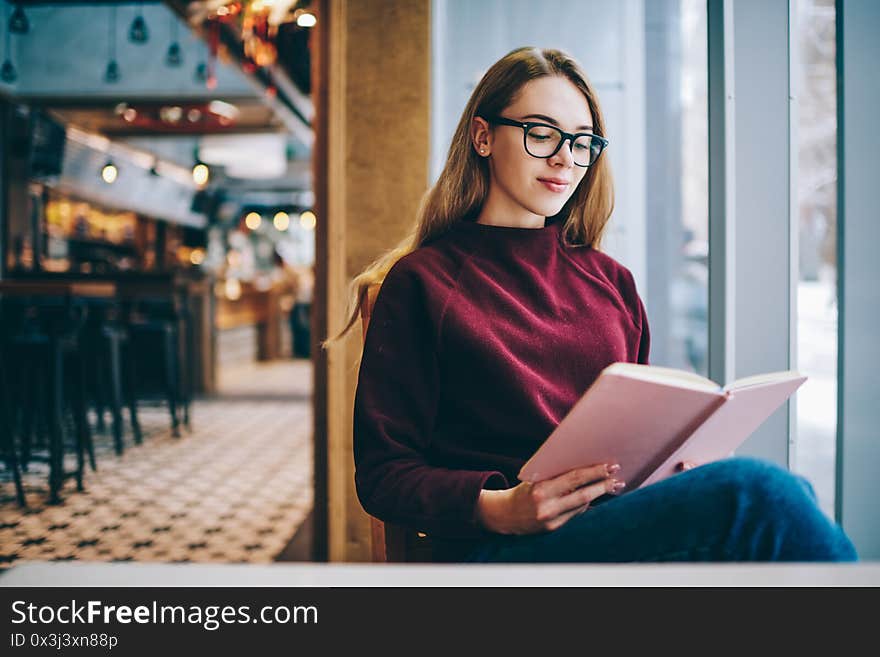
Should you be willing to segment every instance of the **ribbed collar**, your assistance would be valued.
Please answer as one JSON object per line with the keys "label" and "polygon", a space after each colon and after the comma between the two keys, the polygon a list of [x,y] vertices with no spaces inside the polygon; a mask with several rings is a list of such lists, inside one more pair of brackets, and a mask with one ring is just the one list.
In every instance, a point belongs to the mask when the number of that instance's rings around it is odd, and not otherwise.
{"label": "ribbed collar", "polygon": [[498,240],[513,240],[519,242],[526,241],[533,242],[550,241],[558,239],[561,225],[560,221],[547,222],[543,228],[533,228],[484,224],[464,218],[453,225],[453,230],[460,230],[471,234],[484,235],[491,239]]}

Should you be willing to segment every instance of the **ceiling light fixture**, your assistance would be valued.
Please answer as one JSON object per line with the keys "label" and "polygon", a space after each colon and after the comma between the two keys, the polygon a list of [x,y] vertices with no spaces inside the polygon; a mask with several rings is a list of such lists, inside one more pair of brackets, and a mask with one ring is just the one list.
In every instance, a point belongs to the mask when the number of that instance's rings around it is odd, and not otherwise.
{"label": "ceiling light fixture", "polygon": [[182,65],[183,60],[179,43],[174,42],[170,44],[166,56],[166,64],[171,67],[178,67]]}
{"label": "ceiling light fixture", "polygon": [[[5,57],[0,70],[0,80],[8,84],[14,83],[17,79],[17,72],[11,58],[11,26],[9,31],[5,36]],[[4,5],[5,16],[8,17],[8,5]]]}
{"label": "ceiling light fixture", "polygon": [[17,72],[13,64],[7,57],[3,62],[0,68],[0,79],[7,84],[13,84],[17,79]]}
{"label": "ceiling light fixture", "polygon": [[115,58],[116,42],[115,44],[116,34],[116,6],[111,6],[110,11],[108,49],[108,61],[104,76],[104,81],[111,84],[118,82],[121,76],[118,64]]}
{"label": "ceiling light fixture", "polygon": [[121,76],[118,65],[118,63],[114,60],[109,61],[106,69],[104,78],[107,83],[114,83],[118,82]]}
{"label": "ceiling light fixture", "polygon": [[192,170],[193,180],[200,188],[206,185],[210,176],[210,171],[207,165],[201,162],[197,162]]}
{"label": "ceiling light fixture", "polygon": [[210,112],[219,116],[224,117],[230,120],[235,120],[239,115],[239,110],[236,106],[226,102],[218,100],[214,100],[209,103],[208,108]]}
{"label": "ceiling light fixture", "polygon": [[149,40],[149,30],[143,15],[143,2],[140,2],[137,10],[138,14],[133,20],[129,30],[129,40],[134,43],[143,44]]}
{"label": "ceiling light fixture", "polygon": [[306,28],[310,28],[315,26],[317,22],[315,15],[308,12],[304,12],[299,15],[296,20],[296,24],[300,27]]}
{"label": "ceiling light fixture", "polygon": [[[214,88],[216,85],[216,78],[214,74],[212,56],[210,46],[202,46],[206,51],[196,66],[194,73],[194,79],[197,83],[204,84],[206,88]],[[211,32],[208,37],[211,38]]]}
{"label": "ceiling light fixture", "polygon": [[245,221],[246,227],[252,231],[257,230],[260,226],[262,222],[262,218],[260,214],[256,212],[251,212],[246,215]]}
{"label": "ceiling light fixture", "polygon": [[179,123],[183,116],[183,108],[179,106],[162,106],[159,111],[159,115],[162,121],[174,124]]}
{"label": "ceiling light fixture", "polygon": [[285,211],[280,211],[275,214],[273,220],[273,224],[277,230],[282,232],[287,230],[289,226],[290,220],[289,216]]}
{"label": "ceiling light fixture", "polygon": [[28,33],[30,29],[29,21],[20,4],[16,4],[14,11],[8,22],[9,32],[23,35]]}
{"label": "ceiling light fixture", "polygon": [[101,176],[104,181],[109,184],[113,184],[116,180],[118,176],[118,170],[112,160],[108,160],[104,166],[101,171]]}
{"label": "ceiling light fixture", "polygon": [[172,13],[171,18],[171,41],[166,54],[166,64],[171,67],[178,67],[182,65],[183,59],[181,48],[177,36],[177,18]]}

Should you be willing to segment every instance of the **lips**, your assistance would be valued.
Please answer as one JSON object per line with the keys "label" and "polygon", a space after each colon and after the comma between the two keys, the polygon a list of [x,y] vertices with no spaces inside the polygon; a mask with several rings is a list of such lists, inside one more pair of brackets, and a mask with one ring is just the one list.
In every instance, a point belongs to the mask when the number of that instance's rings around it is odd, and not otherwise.
{"label": "lips", "polygon": [[571,183],[569,180],[557,178],[539,178],[538,181],[551,191],[559,193],[560,192],[565,192]]}

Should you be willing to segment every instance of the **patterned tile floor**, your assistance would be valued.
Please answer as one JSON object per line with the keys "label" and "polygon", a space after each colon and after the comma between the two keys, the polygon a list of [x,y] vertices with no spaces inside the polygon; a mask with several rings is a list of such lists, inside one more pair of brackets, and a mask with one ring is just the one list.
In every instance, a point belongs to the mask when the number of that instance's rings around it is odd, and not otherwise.
{"label": "patterned tile floor", "polygon": [[149,561],[180,562],[271,562],[278,556],[312,509],[311,361],[301,359],[222,370],[218,396],[195,401],[191,413],[192,432],[182,431],[181,439],[172,438],[166,409],[157,407],[139,408],[145,444],[132,446],[130,433],[125,434],[127,447],[121,458],[113,454],[111,432],[94,433],[98,471],[86,470],[85,492],[77,492],[72,478],[64,484],[62,505],[46,506],[45,464],[34,463],[24,479],[29,508],[23,511],[14,502],[14,486],[5,472],[0,473],[0,568],[30,560]]}

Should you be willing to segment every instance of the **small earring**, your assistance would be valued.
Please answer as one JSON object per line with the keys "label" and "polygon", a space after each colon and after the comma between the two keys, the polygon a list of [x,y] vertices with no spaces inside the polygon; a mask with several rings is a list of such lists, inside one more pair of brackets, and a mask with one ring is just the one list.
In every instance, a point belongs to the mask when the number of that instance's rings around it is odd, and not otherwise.
{"label": "small earring", "polygon": [[479,151],[481,154],[485,153],[485,148],[481,147],[479,150]]}

